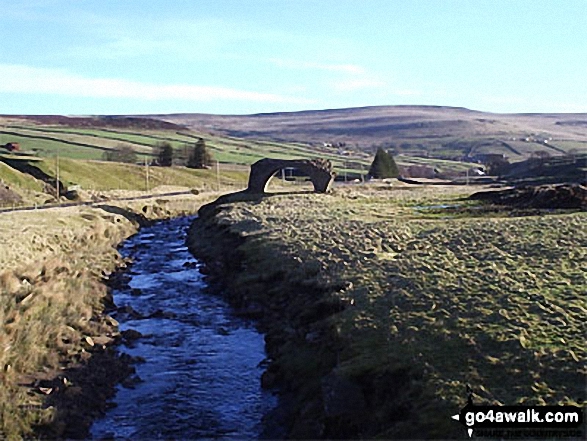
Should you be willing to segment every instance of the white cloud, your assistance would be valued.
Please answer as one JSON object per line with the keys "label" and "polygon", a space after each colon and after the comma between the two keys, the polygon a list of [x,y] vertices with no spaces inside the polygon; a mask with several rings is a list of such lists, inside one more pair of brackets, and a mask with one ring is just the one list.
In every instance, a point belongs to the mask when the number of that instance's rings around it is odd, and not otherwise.
{"label": "white cloud", "polygon": [[182,59],[200,59],[204,56],[224,50],[241,37],[238,31],[228,27],[224,22],[217,20],[208,20],[190,21],[181,19],[175,20],[158,19],[160,20],[143,19],[139,21],[131,20],[127,23],[121,23],[119,18],[103,17],[86,14],[84,20],[69,21],[67,26],[86,37],[74,43],[63,52],[55,55],[65,58],[88,59],[103,59],[110,60],[129,57],[134,58],[149,56],[154,57],[182,57]]}
{"label": "white cloud", "polygon": [[[371,74],[368,70],[361,66],[354,64],[339,64],[311,62],[286,59],[279,59],[275,58],[270,61],[280,67],[292,69],[305,70],[320,70],[339,74],[329,80],[328,84],[331,89],[337,92],[350,92],[367,89],[378,89],[382,90],[387,87],[387,82]],[[407,90],[394,92],[395,95],[410,95],[417,94],[417,92]]]}
{"label": "white cloud", "polygon": [[416,96],[421,95],[421,91],[410,89],[390,89],[388,82],[373,74],[363,67],[356,64],[349,64],[323,63],[274,58],[269,61],[280,67],[292,69],[307,70],[321,70],[340,74],[329,80],[328,83],[329,88],[339,93],[361,91],[359,90],[375,89],[386,95],[395,96]]}
{"label": "white cloud", "polygon": [[195,101],[230,100],[275,103],[308,104],[313,102],[302,98],[213,86],[201,86],[185,84],[173,84],[169,85],[148,83],[112,78],[90,78],[70,73],[65,70],[42,68],[20,65],[12,65],[0,64],[0,93],[51,94],[84,97],[113,98],[124,98],[148,100],[174,100]]}

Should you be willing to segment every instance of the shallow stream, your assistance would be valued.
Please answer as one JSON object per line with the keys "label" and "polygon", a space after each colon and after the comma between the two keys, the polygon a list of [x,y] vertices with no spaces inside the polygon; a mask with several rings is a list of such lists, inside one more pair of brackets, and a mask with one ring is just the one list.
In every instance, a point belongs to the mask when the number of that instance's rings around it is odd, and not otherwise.
{"label": "shallow stream", "polygon": [[205,292],[206,285],[198,269],[200,265],[189,252],[184,243],[187,229],[193,218],[177,218],[144,228],[121,246],[121,254],[134,260],[127,272],[128,286],[114,291],[114,301],[118,308],[115,318],[119,321],[121,331],[132,329],[144,335],[128,346],[122,346],[121,350],[135,357],[141,357],[145,361],[136,365],[137,377],[120,386],[114,401],[115,406],[108,411],[105,417],[95,422],[91,430],[93,439],[199,439],[203,438],[254,439],[264,436],[263,416],[276,406],[276,397],[260,388],[261,366],[265,356],[263,337],[249,321],[234,316],[229,305],[218,296]]}

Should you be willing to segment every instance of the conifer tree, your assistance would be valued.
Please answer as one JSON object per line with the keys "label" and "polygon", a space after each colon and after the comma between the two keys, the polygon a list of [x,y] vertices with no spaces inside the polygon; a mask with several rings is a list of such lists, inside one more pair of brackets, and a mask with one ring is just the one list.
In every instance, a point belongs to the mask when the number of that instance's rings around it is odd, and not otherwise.
{"label": "conifer tree", "polygon": [[167,142],[160,142],[155,147],[155,155],[157,160],[157,164],[161,166],[171,166],[173,162],[173,148],[171,144]]}
{"label": "conifer tree", "polygon": [[371,165],[369,172],[369,176],[377,179],[394,178],[399,175],[399,171],[396,163],[391,155],[381,148],[378,148],[374,159]]}
{"label": "conifer tree", "polygon": [[211,156],[207,149],[204,139],[200,138],[195,144],[191,152],[188,160],[187,167],[194,168],[206,168],[211,164],[212,160]]}

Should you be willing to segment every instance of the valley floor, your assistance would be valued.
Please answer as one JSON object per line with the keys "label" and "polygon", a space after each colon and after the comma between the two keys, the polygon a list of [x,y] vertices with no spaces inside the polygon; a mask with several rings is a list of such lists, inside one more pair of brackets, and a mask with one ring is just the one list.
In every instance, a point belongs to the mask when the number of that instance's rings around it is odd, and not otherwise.
{"label": "valley floor", "polygon": [[[191,230],[191,249],[207,262],[211,278],[223,279],[234,304],[245,314],[259,316],[272,362],[263,377],[265,387],[279,386],[294,398],[288,403],[290,437],[442,437],[462,435],[462,426],[450,419],[466,402],[466,384],[471,386],[476,404],[585,404],[587,310],[584,295],[587,290],[587,213],[575,210],[513,210],[466,199],[473,188],[412,186],[395,183],[364,186],[336,186],[333,194],[321,195],[302,191],[276,193],[263,198],[237,197],[231,202],[206,206]],[[115,247],[147,221],[193,212],[219,195],[209,193],[131,201],[107,201],[96,207],[74,207],[0,214],[0,383],[0,435],[14,440],[42,426],[47,436],[80,435],[109,395],[84,382],[74,370],[102,357],[103,364],[94,365],[96,382],[112,373],[104,368],[116,360],[108,345],[119,338],[117,323],[103,313],[111,300],[103,279],[124,264]],[[87,393],[100,395],[101,404],[73,415],[62,403],[83,403]],[[65,421],[76,417],[81,425],[72,432]],[[124,363],[116,368],[122,377],[127,371]]]}
{"label": "valley floor", "polygon": [[[587,213],[579,211],[519,210],[489,206],[466,199],[471,192],[463,187],[418,187],[382,184],[365,187],[336,187],[334,194],[276,194],[252,201],[243,196],[205,208],[194,227],[192,245],[218,274],[234,273],[227,283],[234,301],[258,312],[266,323],[269,355],[273,361],[266,379],[280,385],[300,398],[291,408],[290,435],[317,437],[448,437],[460,435],[463,427],[449,418],[467,403],[466,385],[471,386],[475,404],[584,405],[587,368],[585,293],[587,289]],[[220,244],[224,239],[232,253],[219,256],[209,241]]]}

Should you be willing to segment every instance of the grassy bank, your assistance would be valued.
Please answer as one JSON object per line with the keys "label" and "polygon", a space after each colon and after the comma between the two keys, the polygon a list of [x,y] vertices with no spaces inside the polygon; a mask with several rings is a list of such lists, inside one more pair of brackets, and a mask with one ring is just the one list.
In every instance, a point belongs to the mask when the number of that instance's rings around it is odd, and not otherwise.
{"label": "grassy bank", "polygon": [[145,223],[158,219],[195,212],[199,206],[217,195],[205,194],[170,197],[157,197],[140,201],[108,202],[92,207],[74,207],[24,212],[4,213],[0,215],[0,365],[0,438],[19,439],[24,436],[74,437],[83,436],[93,417],[100,412],[108,395],[113,393],[113,383],[129,373],[128,366],[120,362],[109,344],[120,338],[116,322],[102,312],[113,303],[105,283],[108,275],[124,264],[115,247]]}
{"label": "grassy bank", "polygon": [[264,378],[266,385],[278,384],[293,397],[288,425],[292,437],[365,437],[412,438],[462,436],[462,427],[450,419],[466,402],[466,384],[472,387],[476,404],[584,404],[587,367],[584,340],[587,331],[584,295],[586,288],[587,215],[583,212],[516,212],[462,200],[464,190],[380,186],[360,189],[339,189],[332,195],[284,194],[251,201],[238,201],[207,207],[192,228],[191,247],[205,259],[213,275],[232,275],[225,281],[234,304],[261,318],[267,332],[267,346],[272,362]]}
{"label": "grassy bank", "polygon": [[[220,169],[191,169],[179,166],[169,167],[147,167],[133,164],[65,158],[48,158],[31,160],[23,159],[10,161],[6,155],[4,163],[0,157],[0,184],[7,186],[21,197],[22,201],[15,205],[38,205],[55,202],[55,181],[59,169],[60,191],[74,188],[89,193],[119,191],[151,191],[162,186],[179,186],[192,188],[201,191],[211,191],[224,190],[235,191],[246,187],[249,169],[221,164]],[[13,206],[12,202],[6,203],[0,198],[0,206]]]}

